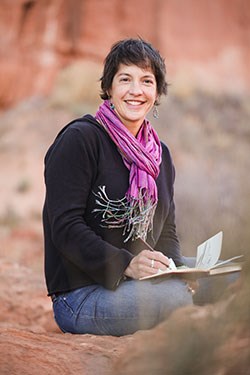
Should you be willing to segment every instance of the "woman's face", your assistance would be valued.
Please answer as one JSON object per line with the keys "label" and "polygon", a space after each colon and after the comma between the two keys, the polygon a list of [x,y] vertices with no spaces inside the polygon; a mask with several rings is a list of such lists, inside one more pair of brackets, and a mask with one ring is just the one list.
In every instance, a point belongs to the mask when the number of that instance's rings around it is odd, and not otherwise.
{"label": "woman's face", "polygon": [[135,65],[128,65],[120,64],[119,68],[113,79],[111,90],[108,92],[115,107],[115,110],[120,119],[127,128],[132,134],[136,135],[147,114],[153,106],[157,97],[157,86],[155,76],[150,68],[143,69]]}

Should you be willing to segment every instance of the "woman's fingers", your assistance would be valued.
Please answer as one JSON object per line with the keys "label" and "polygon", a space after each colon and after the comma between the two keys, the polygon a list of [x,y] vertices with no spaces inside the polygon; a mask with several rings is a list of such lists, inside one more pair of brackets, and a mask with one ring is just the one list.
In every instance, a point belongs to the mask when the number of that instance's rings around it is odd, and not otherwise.
{"label": "woman's fingers", "polygon": [[199,286],[199,285],[198,281],[193,281],[187,280],[188,288],[188,289],[192,294],[193,295],[195,294]]}
{"label": "woman's fingers", "polygon": [[163,253],[156,251],[144,250],[133,258],[129,265],[125,271],[125,275],[136,279],[157,273],[159,270],[163,271],[167,270],[170,263],[169,259]]}
{"label": "woman's fingers", "polygon": [[141,267],[143,267],[145,273],[151,275],[158,272],[159,270],[164,271],[167,269],[170,263],[169,259],[165,255],[158,251],[154,251],[144,250],[139,254],[139,258],[138,260],[140,263]]}
{"label": "woman's fingers", "polygon": [[161,262],[153,260],[151,260],[150,265],[147,266],[150,267],[150,268],[152,272],[149,273],[154,273],[158,272],[159,269],[163,271],[167,269],[169,267],[167,266]]}
{"label": "woman's fingers", "polygon": [[150,266],[150,268],[161,269],[165,269],[169,266],[170,262],[169,258],[160,252],[156,251],[152,251],[144,250],[142,253],[142,254],[145,258],[148,266]]}

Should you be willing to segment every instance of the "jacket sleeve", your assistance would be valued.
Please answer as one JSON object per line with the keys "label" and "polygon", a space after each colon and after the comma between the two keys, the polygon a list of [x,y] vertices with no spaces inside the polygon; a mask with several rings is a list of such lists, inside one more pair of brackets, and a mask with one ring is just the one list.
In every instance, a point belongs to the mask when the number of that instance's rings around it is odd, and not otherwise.
{"label": "jacket sleeve", "polygon": [[177,266],[182,265],[182,260],[179,242],[176,232],[175,215],[175,205],[173,199],[170,204],[170,207],[168,215],[163,227],[161,234],[155,246],[155,249],[162,252],[164,254],[170,258],[172,258]]}
{"label": "jacket sleeve", "polygon": [[133,257],[131,253],[124,249],[119,249],[106,242],[91,229],[86,223],[84,216],[89,195],[92,190],[92,186],[97,170],[98,148],[93,136],[89,133],[85,138],[78,128],[71,127],[58,137],[46,155],[45,163],[46,204],[51,232],[51,237],[54,245],[58,250],[60,254],[86,274],[95,282],[100,284],[107,288],[111,289],[115,288],[121,278],[122,274]]}
{"label": "jacket sleeve", "polygon": [[164,221],[160,235],[155,245],[155,249],[163,253],[170,258],[172,258],[177,265],[182,265],[180,246],[178,238],[176,231],[175,214],[174,191],[175,174],[175,170],[170,152],[167,146],[162,143],[163,150],[163,154],[162,173],[163,176],[162,181],[164,194],[163,194],[161,199],[167,200],[168,210],[166,217]]}

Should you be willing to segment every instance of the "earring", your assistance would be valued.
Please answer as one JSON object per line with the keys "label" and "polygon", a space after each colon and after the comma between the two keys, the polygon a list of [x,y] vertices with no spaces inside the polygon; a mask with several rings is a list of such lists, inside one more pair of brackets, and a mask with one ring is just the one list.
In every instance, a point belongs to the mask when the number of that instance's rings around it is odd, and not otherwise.
{"label": "earring", "polygon": [[110,109],[113,110],[115,109],[115,107],[113,103],[111,101],[110,104]]}
{"label": "earring", "polygon": [[156,105],[154,105],[153,112],[153,116],[156,120],[157,119],[159,118],[159,114],[158,109]]}

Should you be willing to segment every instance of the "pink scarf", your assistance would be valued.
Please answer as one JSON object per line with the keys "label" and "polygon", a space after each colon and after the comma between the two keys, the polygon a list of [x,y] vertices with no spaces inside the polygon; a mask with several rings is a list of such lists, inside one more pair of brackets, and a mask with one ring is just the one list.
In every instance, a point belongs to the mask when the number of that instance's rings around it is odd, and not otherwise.
{"label": "pink scarf", "polygon": [[[117,201],[117,205],[115,208],[113,200],[112,210],[106,216],[104,220],[111,227],[124,227],[125,231],[129,232],[127,240],[131,237],[135,239],[139,237],[146,239],[148,230],[152,230],[153,218],[158,199],[157,187],[155,182],[159,174],[161,161],[162,148],[157,134],[149,122],[145,119],[136,138],[132,135],[119,119],[114,110],[110,108],[110,104],[107,99],[99,108],[96,114],[96,118],[103,126],[117,147],[123,159],[123,162],[130,172],[129,177],[129,187],[126,193],[126,197],[127,204],[122,216],[120,211],[124,206],[124,200]],[[106,202],[110,202],[105,192],[105,187],[103,187],[106,198]]]}

